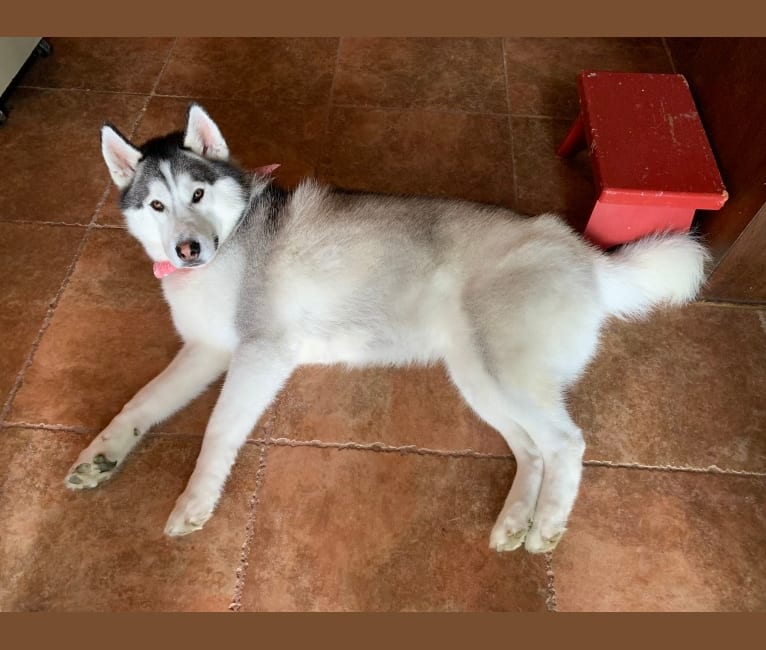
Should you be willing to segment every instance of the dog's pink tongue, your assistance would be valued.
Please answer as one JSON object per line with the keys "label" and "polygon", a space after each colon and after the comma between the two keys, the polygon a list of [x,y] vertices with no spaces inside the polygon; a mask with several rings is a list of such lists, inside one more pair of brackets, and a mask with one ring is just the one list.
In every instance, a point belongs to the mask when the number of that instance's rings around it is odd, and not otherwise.
{"label": "dog's pink tongue", "polygon": [[153,271],[154,275],[157,279],[161,279],[172,273],[178,269],[174,266],[168,261],[164,261],[162,262],[155,262],[153,265]]}

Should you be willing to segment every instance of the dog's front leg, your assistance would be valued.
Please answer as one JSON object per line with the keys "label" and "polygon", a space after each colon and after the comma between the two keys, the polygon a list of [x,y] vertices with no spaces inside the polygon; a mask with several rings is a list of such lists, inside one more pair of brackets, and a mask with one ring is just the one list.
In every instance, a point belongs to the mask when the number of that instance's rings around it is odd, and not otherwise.
{"label": "dog's front leg", "polygon": [[230,359],[230,352],[195,343],[187,343],[179,352],[165,370],[137,393],[80,455],[67,475],[66,484],[71,489],[93,488],[110,478],[149,427],[165,419],[187,404],[225,371]]}
{"label": "dog's front leg", "polygon": [[212,515],[225,483],[239,450],[262,414],[270,404],[292,372],[294,365],[286,354],[280,353],[279,346],[265,342],[251,342],[242,346],[234,353],[221,394],[213,412],[204,437],[201,451],[194,470],[185,490],[178,499],[165,528],[165,534],[172,536],[185,535],[201,528]]}

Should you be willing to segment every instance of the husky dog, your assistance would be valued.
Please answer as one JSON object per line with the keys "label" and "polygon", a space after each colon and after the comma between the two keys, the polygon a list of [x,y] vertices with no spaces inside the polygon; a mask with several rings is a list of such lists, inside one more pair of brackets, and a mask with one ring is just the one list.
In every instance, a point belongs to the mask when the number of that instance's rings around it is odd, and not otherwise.
{"label": "husky dog", "polygon": [[107,123],[101,130],[102,153],[113,181],[121,191],[120,204],[129,232],[139,240],[154,263],[183,346],[169,366],[135,396],[81,454],[65,479],[68,488],[93,488],[110,478],[148,429],[187,404],[223,373],[227,377],[207,427],[197,464],[166,525],[165,534],[176,537],[200,529],[212,515],[239,450],[259,418],[297,366],[310,363],[342,363],[355,366],[442,362],[470,407],[505,439],[516,459],[517,471],[509,493],[490,535],[490,548],[508,552],[523,545],[533,554],[553,550],[564,531],[579,488],[584,450],[583,435],[566,410],[564,392],[580,375],[596,351],[601,326],[609,316],[639,317],[661,304],[681,304],[693,299],[704,279],[705,248],[687,234],[659,234],[628,245],[610,256],[590,246],[554,214],[525,219],[506,209],[453,200],[344,193],[307,180],[290,193],[275,187],[269,174],[247,174],[229,160],[229,149],[218,127],[200,105],[190,105],[185,131],[153,139],[136,148]]}

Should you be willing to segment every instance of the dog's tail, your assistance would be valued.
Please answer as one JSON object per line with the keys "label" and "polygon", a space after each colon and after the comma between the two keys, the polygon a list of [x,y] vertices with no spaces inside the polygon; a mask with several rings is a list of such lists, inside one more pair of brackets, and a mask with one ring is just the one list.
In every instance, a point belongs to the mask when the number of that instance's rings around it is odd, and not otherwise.
{"label": "dog's tail", "polygon": [[596,261],[596,273],[604,307],[609,314],[624,318],[638,318],[648,313],[653,307],[663,304],[679,305],[693,300],[705,280],[705,265],[710,256],[706,248],[691,235],[664,233],[650,236],[626,245],[611,255],[600,255]]}

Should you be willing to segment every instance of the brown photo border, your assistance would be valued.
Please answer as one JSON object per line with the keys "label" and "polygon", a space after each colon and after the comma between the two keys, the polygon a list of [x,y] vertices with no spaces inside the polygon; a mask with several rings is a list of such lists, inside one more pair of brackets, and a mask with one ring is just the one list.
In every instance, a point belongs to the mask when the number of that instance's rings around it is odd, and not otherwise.
{"label": "brown photo border", "polygon": [[[270,3],[223,0],[213,3],[167,4],[144,0],[120,3],[88,0],[42,0],[3,7],[0,36],[446,36],[766,36],[765,9],[748,0],[731,0],[715,8],[686,0],[682,3],[665,0],[648,0],[628,5],[617,0],[595,0],[518,3],[496,0],[474,0],[459,6],[446,0],[391,0],[372,4],[361,0],[280,0]],[[172,614],[0,613],[0,642],[6,648],[82,648],[95,643],[108,649],[153,647],[221,649],[303,647],[395,648],[504,648],[593,647],[654,649],[655,645],[682,647],[750,648],[762,644],[765,618],[763,614],[238,614]]]}
{"label": "brown photo border", "polygon": [[510,2],[506,0],[475,0],[460,3],[448,0],[279,0],[272,2],[259,2],[244,0],[221,0],[205,3],[165,3],[154,0],[135,0],[117,3],[104,0],[42,0],[20,3],[9,0],[1,13],[0,36],[54,35],[67,36],[363,36],[753,36],[766,35],[763,7],[756,7],[756,0],[731,0],[713,7],[698,0],[643,0],[631,3],[618,0],[534,0],[530,2]]}
{"label": "brown photo border", "polygon": [[688,614],[632,613],[532,614],[481,613],[448,614],[442,613],[295,613],[189,613],[185,614],[117,613],[0,613],[3,646],[11,649],[42,648],[76,648],[80,650],[93,644],[112,650],[134,650],[146,648],[226,650],[301,648],[305,650],[345,648],[399,650],[404,648],[477,650],[487,648],[498,650],[523,648],[532,650],[593,648],[654,650],[658,648],[706,648],[746,650],[762,646],[765,615],[732,613]]}

